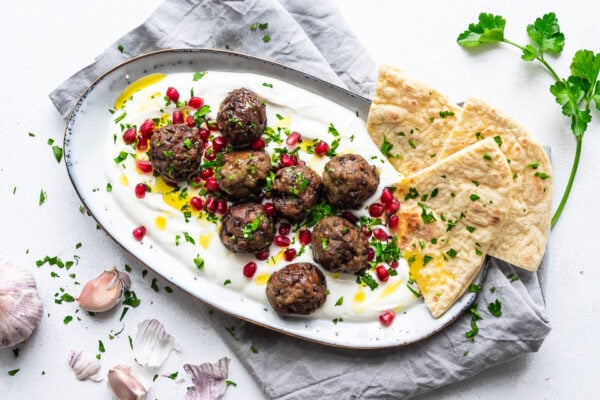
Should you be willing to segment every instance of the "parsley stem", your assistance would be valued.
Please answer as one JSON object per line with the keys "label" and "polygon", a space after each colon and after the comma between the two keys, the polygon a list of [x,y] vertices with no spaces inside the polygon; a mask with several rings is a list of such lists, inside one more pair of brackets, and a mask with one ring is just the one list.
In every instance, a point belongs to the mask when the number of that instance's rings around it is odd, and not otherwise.
{"label": "parsley stem", "polygon": [[578,167],[581,152],[583,136],[576,136],[577,143],[575,156],[570,175],[568,182],[558,207],[553,216],[551,223],[551,227],[553,228],[557,222],[560,216],[569,196],[571,189]]}
{"label": "parsley stem", "polygon": [[[557,82],[561,81],[560,77],[558,75],[554,70],[546,61],[543,57],[543,53],[535,57],[536,60],[543,64],[552,76],[555,81]],[[516,43],[504,38],[502,41],[519,49],[523,52],[525,48]]]}

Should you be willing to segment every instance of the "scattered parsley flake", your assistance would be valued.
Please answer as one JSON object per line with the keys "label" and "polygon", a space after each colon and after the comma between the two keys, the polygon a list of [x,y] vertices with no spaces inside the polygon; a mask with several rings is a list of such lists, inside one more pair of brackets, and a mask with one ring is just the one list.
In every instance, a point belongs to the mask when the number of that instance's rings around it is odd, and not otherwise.
{"label": "scattered parsley flake", "polygon": [[151,282],[151,287],[155,292],[159,292],[159,288],[157,284],[157,278],[153,278]]}
{"label": "scattered parsley flake", "polygon": [[124,51],[124,46],[120,44],[117,47],[117,48],[120,53],[123,53]]}
{"label": "scattered parsley flake", "polygon": [[19,369],[16,369],[8,371],[8,375],[10,376],[14,376],[21,370]]}
{"label": "scattered parsley flake", "polygon": [[469,289],[468,287],[469,292],[474,293],[479,293],[481,290],[481,286],[476,284],[470,284]]}
{"label": "scattered parsley flake", "polygon": [[343,300],[344,300],[343,296],[342,296],[336,301],[335,306],[341,306],[343,304]]}
{"label": "scattered parsley flake", "polygon": [[543,180],[550,178],[551,177],[547,174],[543,172],[537,172],[533,175],[540,178]]}
{"label": "scattered parsley flake", "polygon": [[495,302],[491,303],[488,304],[488,309],[491,314],[496,317],[500,317],[502,314],[501,306],[501,302],[497,299],[496,298]]}
{"label": "scattered parsley flake", "polygon": [[65,325],[69,324],[73,319],[73,317],[69,315],[65,317],[63,321]]}
{"label": "scattered parsley flake", "polygon": [[264,35],[262,39],[264,43],[267,43],[271,41],[271,36],[267,35]]}
{"label": "scattered parsley flake", "polygon": [[39,200],[39,206],[43,205],[46,202],[47,198],[46,192],[42,190],[40,191]]}
{"label": "scattered parsley flake", "polygon": [[475,201],[481,198],[479,197],[481,196],[479,196],[475,194],[471,194],[469,197],[471,201]]}
{"label": "scattered parsley flake", "polygon": [[501,136],[500,135],[494,136],[493,140],[497,143],[499,147],[501,146],[503,142]]}
{"label": "scattered parsley flake", "polygon": [[441,118],[445,118],[449,116],[454,116],[455,114],[455,113],[451,111],[446,110],[444,111],[440,111],[439,114]]}
{"label": "scattered parsley flake", "polygon": [[199,80],[207,74],[207,71],[204,71],[200,72],[194,72],[192,80],[194,81],[198,81]]}
{"label": "scattered parsley flake", "polygon": [[237,386],[237,382],[236,384],[235,382],[230,380],[226,380],[226,383],[227,387],[231,386],[235,387]]}
{"label": "scattered parsley flake", "polygon": [[265,82],[262,85],[262,86],[270,88],[273,88],[273,84]]}

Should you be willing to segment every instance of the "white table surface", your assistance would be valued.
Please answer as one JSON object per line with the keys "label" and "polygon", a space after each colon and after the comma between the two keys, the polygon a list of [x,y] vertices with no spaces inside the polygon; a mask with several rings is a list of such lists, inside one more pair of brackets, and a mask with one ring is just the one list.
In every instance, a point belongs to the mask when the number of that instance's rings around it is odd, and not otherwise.
{"label": "white table surface", "polygon": [[[103,356],[103,368],[128,360],[128,335],[134,336],[137,322],[157,316],[184,346],[184,352],[170,356],[162,371],[169,373],[176,371],[183,377],[182,363],[213,361],[225,355],[231,357],[230,379],[239,385],[229,389],[225,399],[258,399],[264,396],[225,345],[193,317],[198,302],[179,292],[155,294],[150,288],[152,273],[142,280],[140,265],[133,265],[134,288],[143,304],[125,317],[125,332],[115,340],[107,339],[111,329],[120,330],[119,310],[93,319],[85,315],[65,326],[63,316],[75,315],[75,304],[54,305],[53,296],[61,286],[74,295],[81,290],[61,271],[47,266],[37,269],[33,263],[47,255],[71,259],[75,253],[82,259],[72,271],[82,283],[95,276],[103,269],[130,261],[95,225],[92,219],[79,213],[79,200],[68,180],[64,163],[57,164],[46,141],[50,137],[61,143],[65,126],[46,95],[71,74],[90,63],[94,57],[126,32],[143,22],[162,0],[44,1],[0,1],[0,88],[3,100],[0,104],[0,257],[33,268],[47,312],[42,324],[30,340],[21,345],[18,359],[10,350],[0,350],[0,399],[112,398],[105,385],[76,381],[65,362],[70,348],[78,348],[96,355],[100,338],[108,349]],[[600,51],[599,3],[590,1],[568,2],[541,0],[524,2],[486,1],[419,2],[338,0],[342,12],[377,62],[391,61],[428,81],[457,101],[472,95],[484,97],[519,120],[552,149],[556,205],[567,180],[576,144],[568,125],[548,91],[550,79],[538,65],[523,63],[515,50],[503,47],[483,52],[467,52],[454,43],[457,35],[484,10],[502,14],[508,19],[507,36],[520,43],[526,42],[525,26],[546,11],[556,11],[567,40],[563,56],[551,61],[560,75],[565,75],[573,52],[583,47]],[[600,216],[598,178],[600,171],[600,116],[597,111],[586,136],[579,173],[569,203],[551,237],[551,264],[548,276],[547,307],[554,328],[539,352],[484,372],[476,378],[424,395],[421,399],[567,399],[598,399],[596,384],[600,367],[600,350],[597,339],[600,329],[600,269],[597,265],[600,254]],[[182,398],[189,381],[182,383],[159,377],[149,399]],[[40,208],[38,201],[41,188],[47,193],[47,202]],[[6,371],[21,368],[17,376],[9,377]],[[50,278],[50,270],[58,271],[62,278]],[[84,246],[74,250],[79,241]],[[167,284],[159,279],[160,288]]]}

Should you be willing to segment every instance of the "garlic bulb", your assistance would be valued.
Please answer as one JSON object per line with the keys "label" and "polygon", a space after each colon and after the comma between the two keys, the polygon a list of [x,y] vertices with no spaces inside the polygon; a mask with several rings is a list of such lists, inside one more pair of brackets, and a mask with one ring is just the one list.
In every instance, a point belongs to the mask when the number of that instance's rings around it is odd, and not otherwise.
{"label": "garlic bulb", "polygon": [[79,297],[77,300],[81,308],[87,311],[96,312],[103,312],[111,309],[118,304],[121,300],[125,291],[129,289],[131,282],[127,273],[118,271],[115,266],[113,269],[105,271],[99,276],[85,284]]}
{"label": "garlic bulb", "polygon": [[88,379],[98,382],[104,378],[100,375],[101,363],[98,359],[86,355],[81,351],[71,350],[68,361],[69,364],[75,374],[77,379],[81,381]]}
{"label": "garlic bulb", "polygon": [[117,365],[108,372],[108,386],[117,397],[120,400],[144,400],[147,391],[145,387],[132,375],[129,367]]}
{"label": "garlic bulb", "polygon": [[36,283],[32,274],[28,269],[16,266],[6,261],[0,259],[0,348],[10,347],[24,341],[29,337],[39,324],[43,315],[43,305],[38,295]]}
{"label": "garlic bulb", "polygon": [[185,364],[184,369],[191,377],[192,383],[195,385],[187,390],[185,400],[218,400],[222,398],[227,388],[228,367],[230,361],[228,357],[223,357],[214,364],[208,363],[197,365]]}

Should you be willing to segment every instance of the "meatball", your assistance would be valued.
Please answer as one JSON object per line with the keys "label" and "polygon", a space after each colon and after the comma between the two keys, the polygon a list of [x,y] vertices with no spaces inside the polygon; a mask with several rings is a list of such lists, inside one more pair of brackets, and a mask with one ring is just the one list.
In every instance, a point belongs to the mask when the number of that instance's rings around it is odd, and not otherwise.
{"label": "meatball", "polygon": [[203,150],[203,145],[202,141],[199,137],[197,128],[191,128],[184,124],[178,124],[165,126],[156,130],[152,135],[150,141],[149,159],[154,169],[163,177],[166,182],[175,185],[180,181],[186,181],[199,171],[201,165],[201,161]]}
{"label": "meatball", "polygon": [[221,190],[233,199],[245,199],[254,197],[258,194],[265,183],[271,167],[271,160],[267,153],[259,151],[240,151],[236,152],[225,153],[222,158],[223,165],[219,169],[216,174],[217,181]]}
{"label": "meatball", "polygon": [[299,221],[303,219],[308,209],[318,203],[322,184],[320,176],[310,168],[305,166],[290,166],[279,170],[276,174],[273,180],[273,200],[274,206],[279,215],[283,216],[293,221]]}
{"label": "meatball", "polygon": [[234,148],[241,148],[248,147],[257,139],[262,135],[267,123],[266,110],[266,106],[256,93],[245,88],[241,88],[231,91],[220,105],[216,120],[218,128],[222,134]]}
{"label": "meatball", "polygon": [[275,233],[274,222],[270,216],[266,214],[265,210],[262,204],[254,203],[243,203],[232,206],[228,209],[222,220],[222,224],[219,236],[225,247],[234,252],[257,252],[262,250],[269,246],[273,240]]}
{"label": "meatball", "polygon": [[276,312],[284,314],[294,314],[307,315],[312,313],[325,303],[327,295],[327,287],[324,274],[314,265],[309,263],[296,263],[288,265],[272,274],[267,283],[266,294],[271,305]]}
{"label": "meatball", "polygon": [[312,233],[311,243],[312,247],[314,260],[319,263],[327,270],[333,272],[359,273],[367,267],[368,239],[357,228],[344,218],[336,216],[330,216],[324,218],[317,223]]}
{"label": "meatball", "polygon": [[355,154],[345,154],[333,158],[325,165],[323,176],[323,182],[325,195],[330,203],[339,208],[358,208],[368,198],[374,194],[379,184],[379,176],[374,166],[369,165],[367,161],[359,155]]}

